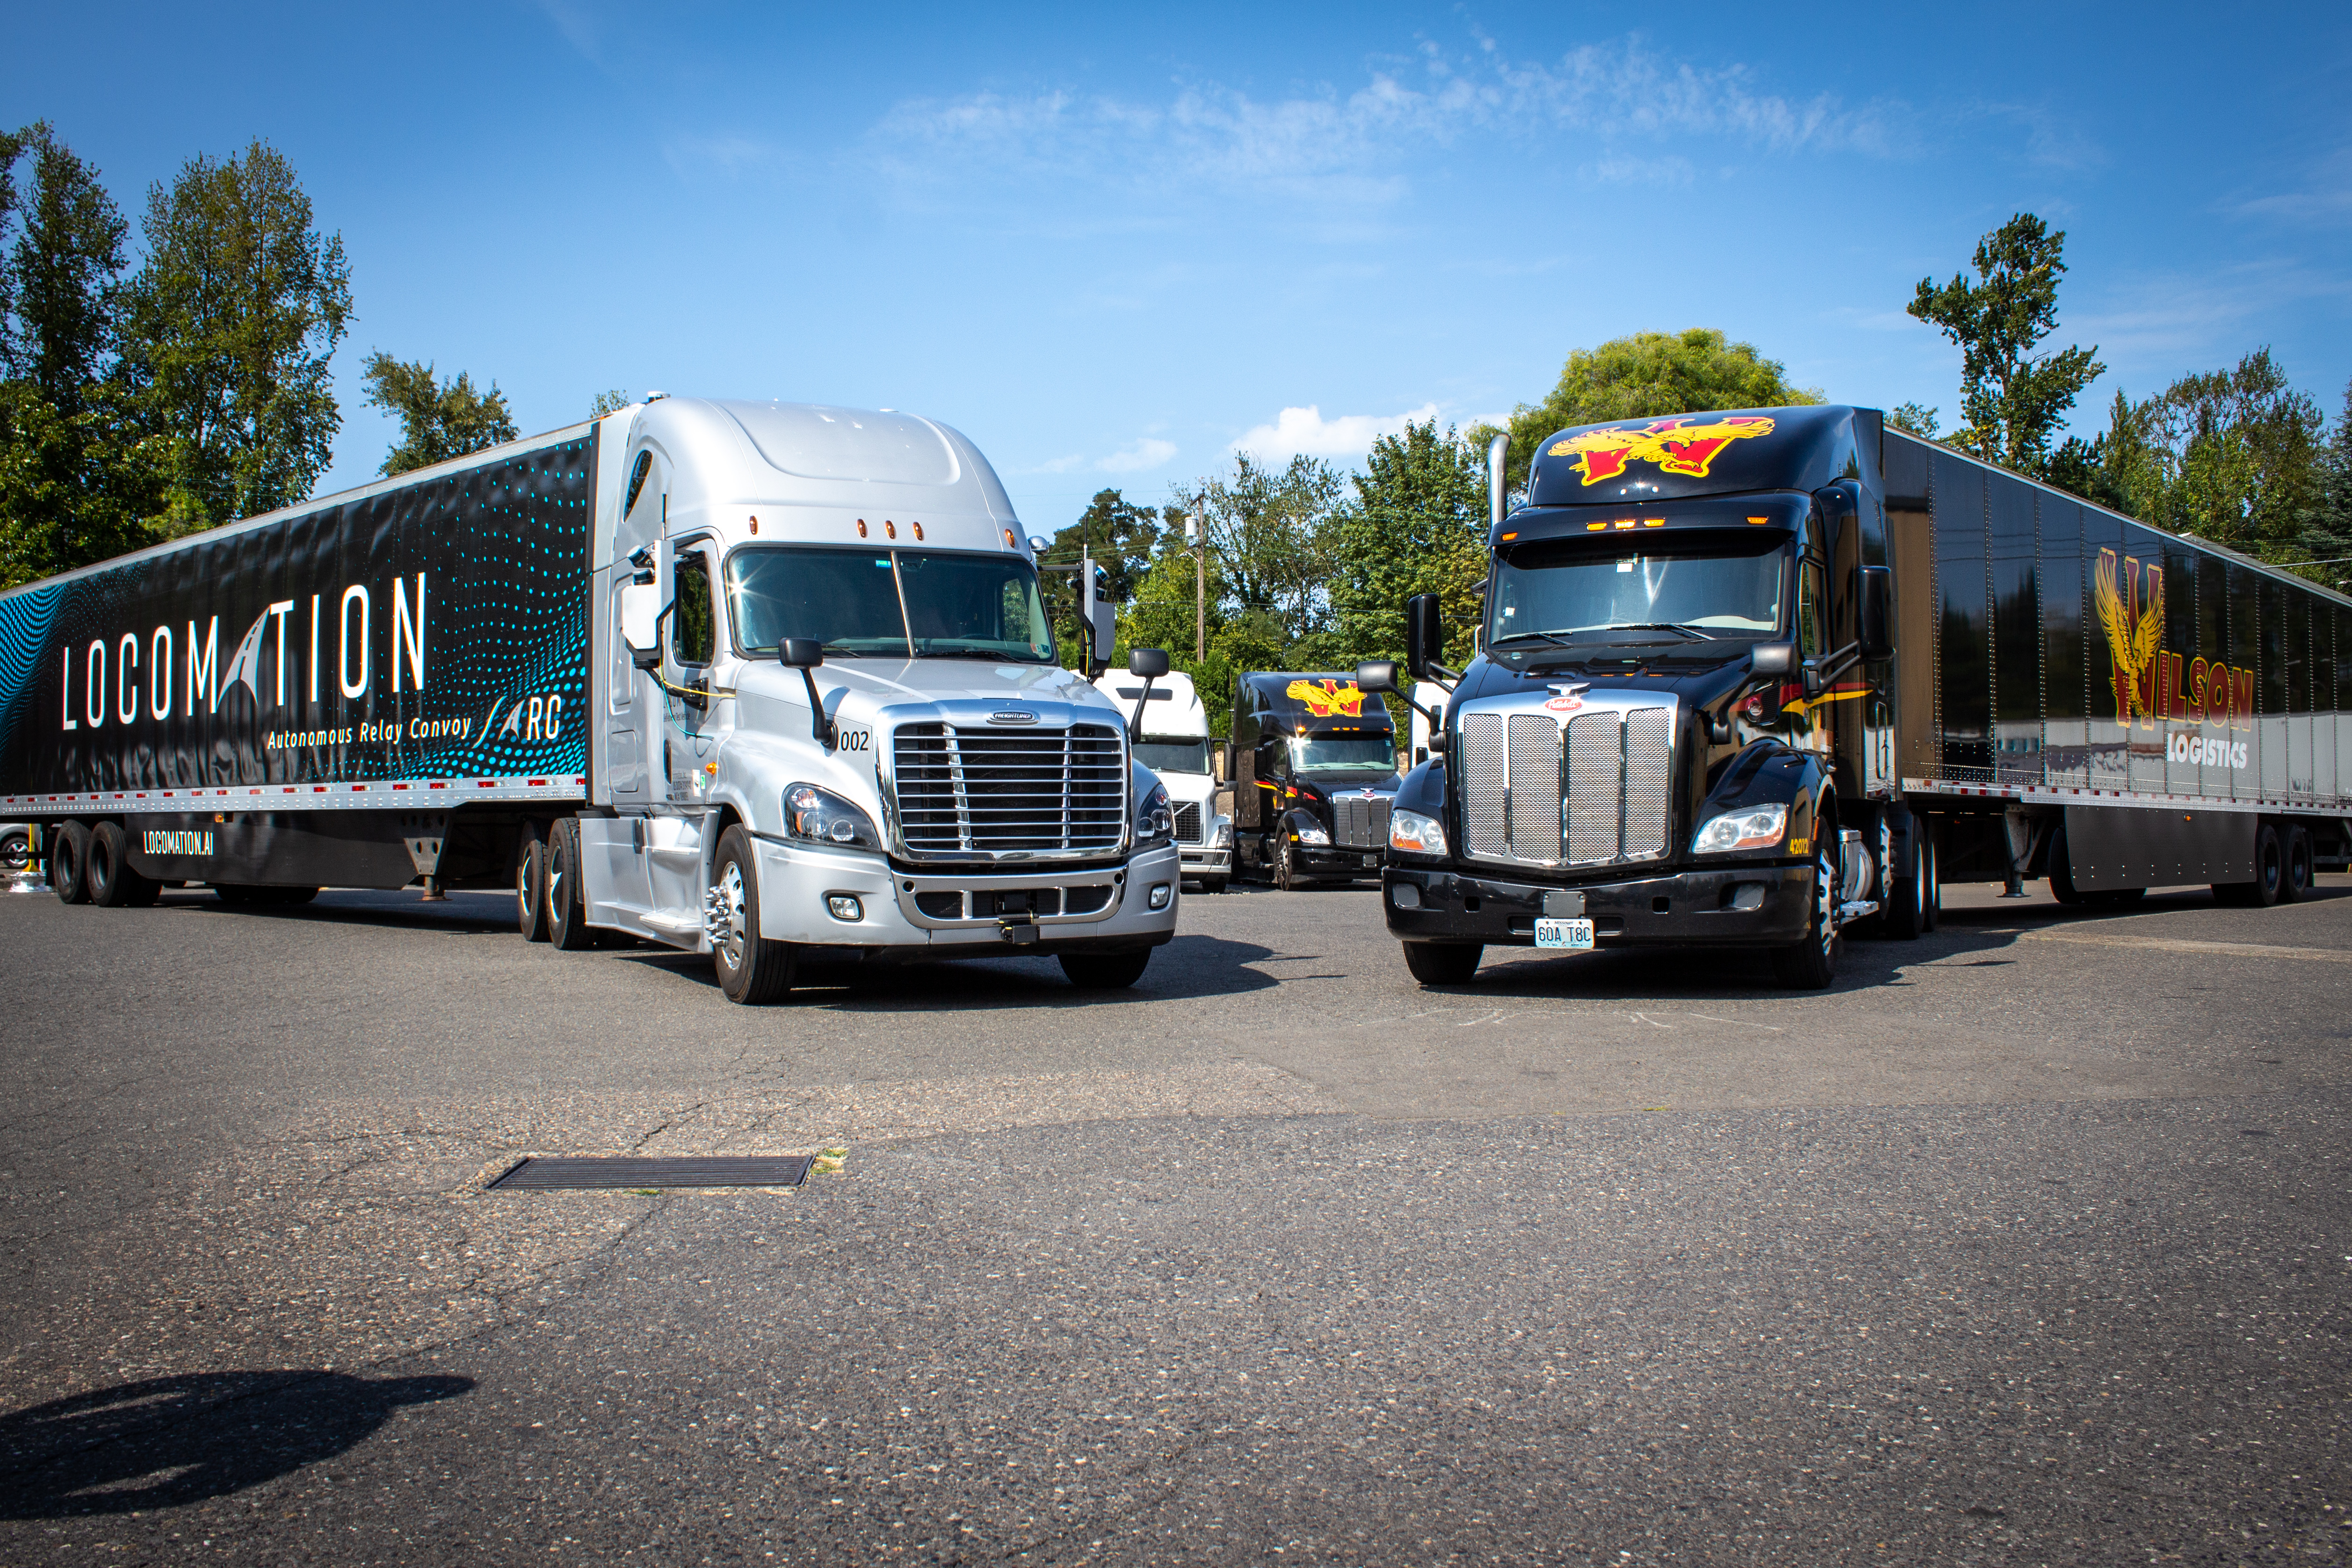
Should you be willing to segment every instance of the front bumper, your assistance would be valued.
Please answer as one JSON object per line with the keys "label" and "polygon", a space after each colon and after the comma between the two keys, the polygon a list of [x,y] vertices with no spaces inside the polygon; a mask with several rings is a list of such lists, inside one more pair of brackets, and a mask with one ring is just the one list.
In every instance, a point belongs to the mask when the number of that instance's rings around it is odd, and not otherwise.
{"label": "front bumper", "polygon": [[1310,876],[1356,878],[1378,874],[1384,857],[1384,852],[1377,847],[1319,846],[1295,841],[1291,847],[1294,865],[1302,873]]}
{"label": "front bumper", "polygon": [[1229,847],[1217,847],[1180,842],[1178,846],[1183,873],[1189,876],[1230,875],[1233,853]]}
{"label": "front bumper", "polygon": [[[1382,874],[1383,903],[1389,931],[1402,940],[1532,946],[1538,916],[1581,916],[1594,919],[1597,946],[1656,945],[1779,946],[1801,940],[1809,927],[1814,891],[1814,872],[1808,862],[1782,864],[1746,864],[1671,873],[1628,881],[1566,885],[1534,884],[1471,873],[1391,864]],[[1745,886],[1761,886],[1761,902],[1743,910],[1733,903]],[[1401,889],[1404,897],[1417,907],[1400,907]]]}
{"label": "front bumper", "polygon": [[[877,959],[1129,951],[1163,945],[1175,935],[1181,869],[1175,847],[1164,844],[1119,864],[1035,869],[1020,873],[913,871],[894,867],[879,857],[824,850],[761,836],[759,840],[761,936],[771,939],[835,950],[832,957]],[[844,893],[858,898],[862,918],[845,922],[829,914],[828,897]],[[1167,888],[1163,907],[1150,908],[1151,890]]]}

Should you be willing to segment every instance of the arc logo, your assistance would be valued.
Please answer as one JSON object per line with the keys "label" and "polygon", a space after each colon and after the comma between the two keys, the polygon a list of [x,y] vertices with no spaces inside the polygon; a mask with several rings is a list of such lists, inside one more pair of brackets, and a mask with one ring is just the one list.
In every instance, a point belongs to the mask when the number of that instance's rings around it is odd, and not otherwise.
{"label": "arc logo", "polygon": [[1578,455],[1577,468],[1586,486],[1622,476],[1630,462],[1643,461],[1655,464],[1663,472],[1692,476],[1707,476],[1712,461],[1735,441],[1769,434],[1776,425],[1769,417],[1748,415],[1707,419],[1678,415],[1632,428],[1608,428],[1586,431],[1552,444],[1546,452],[1550,456]]}
{"label": "arc logo", "polygon": [[1317,718],[1338,716],[1361,716],[1364,694],[1355,683],[1341,684],[1327,676],[1318,683],[1302,679],[1294,681],[1286,688],[1286,695],[1301,702]]}

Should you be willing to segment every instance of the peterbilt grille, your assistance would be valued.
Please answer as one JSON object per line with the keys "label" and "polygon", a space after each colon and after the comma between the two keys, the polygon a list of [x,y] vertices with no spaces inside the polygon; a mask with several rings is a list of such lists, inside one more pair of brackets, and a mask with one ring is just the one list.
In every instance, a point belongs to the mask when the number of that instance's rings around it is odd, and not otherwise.
{"label": "peterbilt grille", "polygon": [[1335,841],[1340,846],[1366,849],[1386,846],[1391,801],[1388,796],[1377,796],[1368,800],[1360,794],[1333,797]]}
{"label": "peterbilt grille", "polygon": [[900,726],[894,737],[895,791],[900,835],[908,854],[1116,852],[1124,835],[1127,761],[1118,728],[1096,725],[1015,732],[963,730],[942,722]]}
{"label": "peterbilt grille", "polygon": [[1199,843],[1202,839],[1201,809],[1197,802],[1181,802],[1176,805],[1173,812],[1174,836],[1180,842]]}
{"label": "peterbilt grille", "polygon": [[1473,858],[1548,866],[1584,866],[1660,858],[1667,849],[1671,791],[1672,709],[1645,706],[1625,712],[1605,709],[1579,713],[1563,727],[1546,714],[1468,714],[1458,720],[1463,773],[1462,792],[1465,851]]}

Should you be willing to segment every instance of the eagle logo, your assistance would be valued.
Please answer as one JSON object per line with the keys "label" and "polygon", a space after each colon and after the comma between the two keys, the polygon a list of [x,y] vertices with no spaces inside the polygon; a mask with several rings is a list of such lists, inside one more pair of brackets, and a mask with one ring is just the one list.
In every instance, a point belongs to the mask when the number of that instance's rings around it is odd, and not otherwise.
{"label": "eagle logo", "polygon": [[1735,441],[1766,435],[1775,429],[1772,418],[1743,414],[1710,419],[1683,415],[1654,421],[1635,428],[1612,427],[1585,431],[1553,444],[1546,452],[1549,456],[1578,456],[1577,467],[1586,486],[1622,476],[1631,461],[1655,463],[1665,473],[1706,477],[1712,460]]}
{"label": "eagle logo", "polygon": [[1318,683],[1304,679],[1295,680],[1286,687],[1286,695],[1302,703],[1316,717],[1326,718],[1336,716],[1360,716],[1365,695],[1357,685],[1351,682],[1344,685],[1328,676]]}
{"label": "eagle logo", "polygon": [[2146,596],[2141,595],[2141,563],[2134,558],[2120,558],[2115,549],[2102,549],[2096,567],[2095,596],[2096,612],[2106,637],[2111,655],[2111,682],[2116,706],[2116,723],[2128,727],[2137,714],[2145,725],[2158,716],[2158,662],[2164,630],[2164,591],[2161,567],[2150,562],[2145,569]]}

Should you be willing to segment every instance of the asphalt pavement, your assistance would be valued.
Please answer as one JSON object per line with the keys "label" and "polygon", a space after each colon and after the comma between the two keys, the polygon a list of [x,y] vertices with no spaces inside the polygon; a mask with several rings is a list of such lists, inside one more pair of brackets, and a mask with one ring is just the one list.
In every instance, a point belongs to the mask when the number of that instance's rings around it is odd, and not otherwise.
{"label": "asphalt pavement", "polygon": [[[1364,889],[1186,896],[1180,934],[1130,993],[1078,993],[1048,960],[819,973],[783,1007],[733,1008],[700,961],[646,948],[562,954],[512,935],[505,899],[332,893],[299,910],[230,910],[191,892],[143,911],[65,908],[45,894],[0,895],[0,951],[14,982],[0,1045],[0,1563],[2315,1563],[2351,1558],[2351,879],[2327,876],[2312,900],[2271,911],[2218,909],[2200,889],[2089,915],[1955,887],[1941,931],[1914,943],[1853,942],[1832,991],[1780,991],[1759,959],[1716,954],[1490,955],[1473,986],[1416,987]],[[525,1154],[794,1154],[833,1147],[846,1158],[797,1190],[509,1193],[484,1186]]]}

